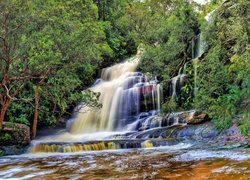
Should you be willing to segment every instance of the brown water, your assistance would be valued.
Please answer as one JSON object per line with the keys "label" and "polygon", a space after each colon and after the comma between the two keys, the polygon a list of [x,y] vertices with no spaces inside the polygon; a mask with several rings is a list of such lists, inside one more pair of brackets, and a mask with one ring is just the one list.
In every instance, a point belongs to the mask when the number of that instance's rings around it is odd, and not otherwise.
{"label": "brown water", "polygon": [[86,152],[70,154],[39,154],[35,155],[29,154],[18,156],[0,157],[0,179],[59,179],[88,179],[86,180],[108,179],[181,179],[250,179],[250,150],[208,150],[190,149],[190,146],[185,144],[180,144],[174,146],[157,148],[124,150],[112,150],[96,152]]}

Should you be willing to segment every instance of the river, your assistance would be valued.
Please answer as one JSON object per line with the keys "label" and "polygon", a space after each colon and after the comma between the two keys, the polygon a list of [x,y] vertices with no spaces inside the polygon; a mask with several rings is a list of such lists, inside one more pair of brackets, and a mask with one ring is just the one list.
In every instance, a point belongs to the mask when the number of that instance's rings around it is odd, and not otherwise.
{"label": "river", "polygon": [[29,179],[89,179],[91,180],[104,179],[179,179],[250,179],[250,150],[242,150],[238,149],[232,150],[206,150],[198,149],[189,144],[180,143],[176,145],[154,148],[148,148],[121,150],[117,150],[95,151],[75,153],[27,154],[16,156],[9,156],[0,158],[0,179],[16,179],[20,180]]}

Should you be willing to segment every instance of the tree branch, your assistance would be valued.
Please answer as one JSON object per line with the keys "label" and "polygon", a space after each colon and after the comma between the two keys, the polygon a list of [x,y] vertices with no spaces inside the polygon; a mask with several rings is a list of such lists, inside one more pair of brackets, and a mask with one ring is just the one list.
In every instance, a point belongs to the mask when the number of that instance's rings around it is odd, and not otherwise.
{"label": "tree branch", "polygon": [[4,88],[5,88],[6,94],[9,99],[13,99],[12,98],[9,93],[9,90],[5,84],[3,84]]}

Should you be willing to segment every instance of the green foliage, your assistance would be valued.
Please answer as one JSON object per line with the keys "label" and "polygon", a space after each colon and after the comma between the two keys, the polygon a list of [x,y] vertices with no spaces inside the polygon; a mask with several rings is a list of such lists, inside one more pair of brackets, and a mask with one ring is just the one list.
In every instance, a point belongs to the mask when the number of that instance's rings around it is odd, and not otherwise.
{"label": "green foliage", "polygon": [[[143,35],[144,39],[144,43],[146,44],[145,51],[139,66],[143,72],[149,72],[163,80],[169,79],[169,77],[173,77],[179,69],[183,63],[189,60],[191,53],[191,48],[190,46],[192,39],[198,31],[199,27],[197,15],[193,10],[191,6],[187,3],[177,3],[172,2],[171,4],[172,8],[169,12],[161,8],[160,10],[154,12],[144,10],[143,16],[147,16],[152,21],[146,22],[149,24],[145,28],[145,32],[139,32],[140,35]],[[158,6],[149,1],[148,4],[155,8]]]}
{"label": "green foliage", "polygon": [[[113,52],[108,43],[106,35],[107,23],[98,20],[98,7],[90,0],[80,1],[76,0],[65,3],[61,1],[30,1],[25,4],[14,0],[12,1],[1,1],[0,6],[8,10],[12,9],[13,26],[18,25],[22,22],[21,26],[22,28],[13,39],[13,44],[16,44],[16,51],[13,51],[13,59],[11,69],[13,76],[20,76],[19,71],[25,70],[27,74],[38,74],[40,78],[32,78],[24,82],[22,89],[14,99],[12,100],[7,112],[6,121],[18,122],[31,125],[34,114],[34,94],[36,86],[42,78],[46,78],[44,82],[39,88],[39,121],[40,125],[53,125],[58,117],[68,114],[74,106],[82,100],[86,104],[97,105],[96,99],[87,98],[80,91],[94,82],[95,76],[105,56],[112,56]],[[18,58],[14,59],[16,53]],[[19,21],[22,17],[24,21]]]}
{"label": "green foliage", "polygon": [[249,135],[250,125],[250,119],[249,106],[248,108],[248,113],[246,113],[245,117],[242,117],[238,122],[238,124],[242,134],[245,136],[248,136]]}
{"label": "green foliage", "polygon": [[175,98],[170,97],[169,99],[168,97],[162,105],[162,112],[165,113],[169,113],[177,111],[179,107],[175,100],[173,99]]}
{"label": "green foliage", "polygon": [[0,141],[7,141],[12,139],[12,135],[11,134],[6,132],[7,133],[0,133]]}
{"label": "green foliage", "polygon": [[134,39],[130,37],[130,31],[127,26],[127,24],[125,24],[121,23],[123,18],[126,13],[126,9],[130,6],[133,1],[134,0],[96,0],[96,4],[98,8],[99,20],[105,22],[104,26],[108,45],[112,49],[113,53],[108,55],[104,55],[105,61],[102,62],[102,66],[106,67],[110,65],[114,62],[116,62],[129,56],[136,53],[137,45],[139,44],[135,44],[135,40]]}
{"label": "green foliage", "polygon": [[[195,99],[195,107],[199,108],[208,112],[213,119],[218,129],[222,130],[228,128],[232,123],[232,119],[236,118],[236,114],[242,114],[239,116],[246,116],[249,112],[249,108],[247,108],[250,101],[250,95],[249,88],[250,84],[249,37],[249,22],[246,20],[249,15],[249,8],[245,0],[238,1],[226,2],[216,10],[213,16],[213,20],[208,26],[205,33],[206,39],[209,49],[203,60],[199,63],[198,84],[199,88],[196,101]],[[248,119],[240,125],[241,131],[245,134],[248,127]]]}
{"label": "green foliage", "polygon": [[181,92],[179,96],[179,102],[180,106],[184,109],[190,109],[192,107],[193,103],[193,98],[192,94],[193,88],[194,88],[190,82],[186,82],[181,88]]}

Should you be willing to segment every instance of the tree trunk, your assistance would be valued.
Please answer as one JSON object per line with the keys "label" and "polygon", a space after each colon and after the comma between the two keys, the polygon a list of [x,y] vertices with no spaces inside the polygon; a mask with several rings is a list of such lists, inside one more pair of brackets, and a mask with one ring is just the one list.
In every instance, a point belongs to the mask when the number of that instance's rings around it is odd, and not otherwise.
{"label": "tree trunk", "polygon": [[33,126],[32,124],[31,138],[34,139],[35,139],[36,135],[37,125],[38,119],[38,115],[39,111],[38,113],[39,101],[39,89],[40,85],[38,85],[40,84],[36,85],[35,94],[35,100],[34,113]]}
{"label": "tree trunk", "polygon": [[7,99],[6,103],[3,105],[0,115],[0,126],[2,129],[3,125],[3,124],[6,112],[8,108],[11,101],[11,99]]}
{"label": "tree trunk", "polygon": [[33,123],[32,128],[31,135],[31,139],[35,139],[36,135],[37,125],[38,121],[39,107],[39,89],[41,85],[42,85],[45,80],[46,79],[41,79],[39,83],[36,86],[35,93],[34,97],[35,97],[34,115]]}

